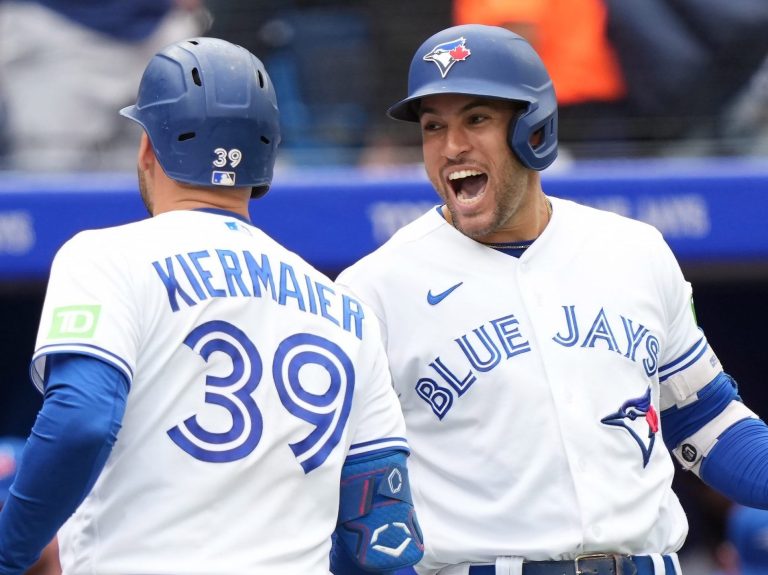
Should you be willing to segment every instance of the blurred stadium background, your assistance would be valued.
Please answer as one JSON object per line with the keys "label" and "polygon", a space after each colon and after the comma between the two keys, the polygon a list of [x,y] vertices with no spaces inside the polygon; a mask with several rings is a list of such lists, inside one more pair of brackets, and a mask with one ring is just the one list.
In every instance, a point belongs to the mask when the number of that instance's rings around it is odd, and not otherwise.
{"label": "blurred stadium background", "polygon": [[[384,110],[405,94],[408,65],[413,51],[427,36],[453,23],[452,4],[449,0],[327,1],[208,0],[195,9],[204,34],[225,38],[249,48],[265,62],[279,94],[284,136],[272,191],[251,207],[254,222],[334,278],[339,271],[386,240],[397,229],[437,201],[420,167],[418,127],[387,120]],[[543,175],[545,192],[602,207],[654,224],[664,233],[693,285],[699,321],[728,371],[739,381],[742,398],[764,418],[768,417],[768,385],[761,361],[768,341],[768,66],[747,45],[749,73],[709,107],[693,104],[715,96],[708,90],[690,92],[690,109],[669,110],[667,116],[637,114],[625,119],[622,139],[579,139],[579,120],[587,129],[592,110],[573,123],[556,164]],[[145,215],[136,187],[134,164],[135,132],[127,132],[120,144],[131,152],[115,158],[104,154],[101,163],[71,170],[21,169],[0,153],[0,158],[0,246],[0,435],[27,435],[42,400],[29,381],[27,371],[51,260],[59,245],[81,229],[113,225],[141,218]],[[691,520],[691,534],[682,558],[687,575],[709,575],[715,571],[711,558],[721,538],[728,503],[689,477],[678,474],[678,490]],[[736,56],[710,71],[714,84],[728,82],[742,61]],[[13,110],[0,112],[0,135]],[[0,96],[14,78],[0,76]],[[46,90],[46,78],[39,78],[40,90]]]}

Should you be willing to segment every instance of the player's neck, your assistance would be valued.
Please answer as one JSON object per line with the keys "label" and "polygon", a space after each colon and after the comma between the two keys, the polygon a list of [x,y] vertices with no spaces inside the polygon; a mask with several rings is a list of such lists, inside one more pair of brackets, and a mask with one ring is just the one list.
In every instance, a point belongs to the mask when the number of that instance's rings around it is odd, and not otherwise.
{"label": "player's neck", "polygon": [[213,190],[188,186],[175,185],[165,189],[157,189],[157,194],[153,197],[152,210],[153,215],[158,215],[165,212],[181,210],[191,210],[204,208],[228,211],[249,219],[250,215],[248,210],[249,204],[250,190],[245,188],[218,190]]}
{"label": "player's neck", "polygon": [[[552,215],[552,205],[550,201],[540,189],[529,201],[520,207],[502,227],[482,236],[473,237],[476,241],[491,245],[529,243],[539,237],[549,223]],[[442,212],[447,221],[453,225],[450,213],[447,208],[443,205]]]}

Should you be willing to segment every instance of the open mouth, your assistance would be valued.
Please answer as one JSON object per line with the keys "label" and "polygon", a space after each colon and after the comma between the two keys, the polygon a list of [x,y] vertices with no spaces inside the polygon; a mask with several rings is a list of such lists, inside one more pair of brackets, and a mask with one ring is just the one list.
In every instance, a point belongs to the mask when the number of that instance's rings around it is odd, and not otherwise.
{"label": "open mouth", "polygon": [[468,169],[453,172],[448,175],[449,183],[454,192],[457,199],[461,202],[472,202],[478,200],[484,193],[488,178],[486,174],[477,170]]}

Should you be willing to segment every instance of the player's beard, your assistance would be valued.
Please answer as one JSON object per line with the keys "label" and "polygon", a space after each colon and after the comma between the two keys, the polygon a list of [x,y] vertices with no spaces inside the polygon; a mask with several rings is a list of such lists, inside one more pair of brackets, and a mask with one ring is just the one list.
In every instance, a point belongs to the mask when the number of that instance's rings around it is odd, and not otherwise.
{"label": "player's beard", "polygon": [[[453,201],[446,201],[446,205],[451,216],[453,226],[463,234],[479,242],[487,242],[490,235],[502,233],[506,230],[512,231],[516,227],[520,227],[525,222],[513,222],[515,216],[519,214],[521,207],[527,199],[530,182],[530,172],[524,169],[510,158],[498,171],[498,178],[494,183],[494,189],[486,189],[485,194],[495,194],[493,208],[489,217],[484,213],[478,218],[467,218],[462,215]],[[495,238],[491,240],[497,242],[508,241],[503,238]],[[533,239],[535,238],[516,238],[512,241]],[[454,195],[453,190],[447,190],[448,194]],[[491,185],[490,179],[485,185]]]}
{"label": "player's beard", "polygon": [[153,214],[152,205],[149,194],[148,186],[142,170],[137,167],[139,189],[142,200],[150,216],[154,215]]}

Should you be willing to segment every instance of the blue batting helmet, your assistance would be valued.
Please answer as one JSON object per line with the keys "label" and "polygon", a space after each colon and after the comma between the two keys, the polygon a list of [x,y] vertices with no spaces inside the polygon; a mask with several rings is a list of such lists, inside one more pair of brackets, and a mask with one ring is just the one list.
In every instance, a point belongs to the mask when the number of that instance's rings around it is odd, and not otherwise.
{"label": "blue batting helmet", "polygon": [[[530,44],[519,35],[500,27],[471,24],[448,28],[427,39],[415,53],[410,66],[407,97],[390,108],[387,115],[395,119],[418,122],[418,103],[422,97],[440,94],[460,94],[521,102],[526,107],[513,122],[509,131],[509,145],[524,166],[536,170],[543,170],[553,162],[557,155],[557,103],[553,84],[542,61]],[[533,136],[540,133],[542,137],[537,140]]]}
{"label": "blue batting helmet", "polygon": [[274,88],[261,61],[244,48],[216,38],[196,38],[178,42],[167,47],[154,56],[145,69],[140,85],[136,104],[122,109],[120,113],[140,124],[146,131],[161,167],[171,179],[190,184],[204,186],[252,187],[252,198],[265,194],[271,183],[278,145],[280,141],[279,115]]}

